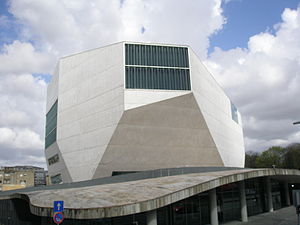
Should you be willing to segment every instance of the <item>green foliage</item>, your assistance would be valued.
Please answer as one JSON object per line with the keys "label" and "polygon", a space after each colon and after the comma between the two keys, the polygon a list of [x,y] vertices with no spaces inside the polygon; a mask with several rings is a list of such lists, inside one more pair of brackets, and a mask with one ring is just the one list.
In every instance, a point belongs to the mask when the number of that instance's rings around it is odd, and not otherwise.
{"label": "green foliage", "polygon": [[245,155],[245,167],[248,168],[256,168],[256,159],[258,158],[259,154],[260,153],[249,151],[251,152],[247,152]]}
{"label": "green foliage", "polygon": [[245,156],[245,167],[252,168],[271,168],[274,166],[277,168],[300,169],[300,143],[296,143],[290,145],[286,147],[274,146],[259,154],[260,153],[251,152],[247,152]]}
{"label": "green foliage", "polygon": [[285,162],[284,166],[285,168],[296,169],[300,169],[300,144],[298,143],[294,144],[292,144],[286,147],[287,153],[286,151],[285,158]]}
{"label": "green foliage", "polygon": [[283,168],[284,163],[283,162],[283,156],[285,152],[285,149],[281,147],[277,146],[274,146],[270,148],[262,153],[256,160],[256,166],[259,168],[271,168],[274,166],[278,168]]}

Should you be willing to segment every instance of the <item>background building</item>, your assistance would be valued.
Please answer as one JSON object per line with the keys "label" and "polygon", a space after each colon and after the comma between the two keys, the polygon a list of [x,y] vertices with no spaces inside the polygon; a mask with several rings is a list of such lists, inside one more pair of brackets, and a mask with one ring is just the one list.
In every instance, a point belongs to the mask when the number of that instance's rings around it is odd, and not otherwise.
{"label": "background building", "polygon": [[163,168],[198,166],[223,166],[244,167],[244,146],[240,115],[237,109],[197,57],[189,46],[181,46],[122,42],[62,58],[59,62],[48,88],[47,104],[45,152],[50,176],[53,183],[69,182],[85,180],[133,171],[140,171]]}
{"label": "background building", "polygon": [[31,166],[16,166],[14,167],[1,167],[0,170],[0,191],[4,191],[22,188],[29,187],[46,185],[46,171],[44,171],[44,168],[37,167]]}

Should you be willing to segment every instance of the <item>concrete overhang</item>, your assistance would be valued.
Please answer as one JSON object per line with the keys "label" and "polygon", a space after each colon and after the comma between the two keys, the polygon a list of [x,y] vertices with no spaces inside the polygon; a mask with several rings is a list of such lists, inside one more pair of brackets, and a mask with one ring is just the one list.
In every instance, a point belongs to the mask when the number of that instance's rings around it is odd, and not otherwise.
{"label": "concrete overhang", "polygon": [[127,182],[98,185],[74,188],[44,190],[16,193],[5,196],[0,196],[0,199],[8,199],[19,198],[28,201],[32,213],[39,216],[51,217],[53,214],[53,201],[60,200],[64,201],[64,214],[65,218],[82,219],[90,219],[116,217],[139,213],[159,208],[211,189],[227,184],[253,178],[264,177],[268,177],[291,182],[300,183],[300,170],[278,169],[238,169],[236,170],[231,170],[212,172],[194,173],[131,181]]}

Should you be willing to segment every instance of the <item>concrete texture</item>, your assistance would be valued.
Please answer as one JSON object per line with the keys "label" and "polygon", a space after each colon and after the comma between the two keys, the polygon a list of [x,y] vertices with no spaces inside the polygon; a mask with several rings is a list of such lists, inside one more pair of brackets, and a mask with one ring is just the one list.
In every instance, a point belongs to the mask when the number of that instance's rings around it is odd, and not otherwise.
{"label": "concrete texture", "polygon": [[254,216],[248,217],[248,222],[232,221],[233,222],[224,223],[224,225],[296,225],[297,223],[297,219],[295,207],[291,206],[292,207],[288,207],[277,210],[273,212],[265,213]]}
{"label": "concrete texture", "polygon": [[208,129],[206,123],[195,99],[192,93],[188,94],[140,107],[125,111],[112,137],[95,173],[94,178],[109,176],[115,171],[140,171],[161,168],[166,168],[189,166],[189,167],[198,166],[224,166],[219,153]]}
{"label": "concrete texture", "polygon": [[15,193],[9,196],[1,196],[1,199],[14,198],[21,198],[27,200],[30,204],[31,213],[41,216],[52,216],[53,212],[53,201],[58,200],[63,200],[65,204],[64,214],[66,218],[73,218],[78,219],[114,217],[150,211],[181,200],[197,194],[226,184],[240,181],[256,177],[271,176],[275,179],[285,179],[299,182],[300,178],[300,170],[275,169],[241,169],[235,170],[202,173],[196,173],[132,181],[128,182],[109,184],[98,185],[78,188],[58,189],[42,191]]}
{"label": "concrete texture", "polygon": [[60,157],[60,162],[48,166],[49,176],[61,174],[63,182],[73,182],[111,175],[112,171],[142,171],[152,169],[187,166],[217,166],[244,167],[244,144],[240,116],[237,124],[232,118],[230,100],[208,71],[189,47],[189,68],[184,68],[190,71],[191,91],[174,90],[126,89],[124,80],[125,74],[124,42],[115,44],[65,57],[60,60],[48,88],[47,107],[47,112],[58,98],[57,129],[57,140],[44,151],[47,159],[58,153]]}
{"label": "concrete texture", "polygon": [[239,124],[232,120],[231,109],[231,101],[216,81],[196,55],[191,48],[189,49],[191,70],[192,91],[207,124],[209,130],[216,145],[225,166],[240,167],[244,167],[244,161],[245,153],[241,118],[239,118]]}
{"label": "concrete texture", "polygon": [[[123,59],[123,43],[119,43],[106,48],[100,48],[60,59],[58,74],[53,80],[48,88],[49,97],[47,101],[52,102],[55,90],[58,101],[57,130],[56,151],[60,153],[61,163],[55,164],[48,166],[50,176],[60,173],[64,182],[70,182],[91,179],[100,161],[108,143],[124,110],[124,81],[123,76],[124,72]],[[50,146],[46,151],[46,155],[49,159],[53,152]],[[68,173],[64,172],[67,167]]]}

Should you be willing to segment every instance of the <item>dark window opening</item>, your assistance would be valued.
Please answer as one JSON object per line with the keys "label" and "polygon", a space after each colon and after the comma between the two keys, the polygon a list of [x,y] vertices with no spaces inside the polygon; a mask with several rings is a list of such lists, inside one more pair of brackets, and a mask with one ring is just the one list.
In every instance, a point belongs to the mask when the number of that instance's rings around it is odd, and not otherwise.
{"label": "dark window opening", "polygon": [[57,99],[56,101],[49,111],[46,116],[46,124],[45,141],[45,148],[49,147],[50,145],[56,141],[56,135],[57,117]]}

